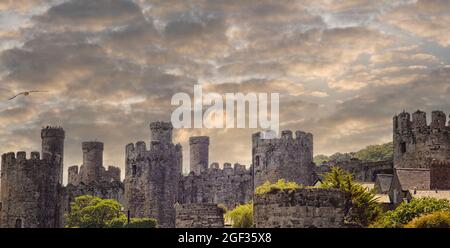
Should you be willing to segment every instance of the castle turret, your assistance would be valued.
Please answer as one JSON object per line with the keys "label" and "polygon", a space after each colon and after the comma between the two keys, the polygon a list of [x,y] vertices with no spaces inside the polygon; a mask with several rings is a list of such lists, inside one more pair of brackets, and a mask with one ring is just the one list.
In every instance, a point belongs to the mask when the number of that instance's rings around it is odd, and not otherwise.
{"label": "castle turret", "polygon": [[82,183],[89,184],[93,182],[98,182],[102,180],[102,173],[104,169],[103,166],[103,158],[104,144],[101,142],[82,142],[83,160],[83,173],[81,179]]}
{"label": "castle turret", "polygon": [[198,175],[199,174],[207,170],[208,169],[209,161],[209,137],[205,136],[199,136],[197,137],[190,137],[189,141],[190,145],[190,171],[193,172]]}
{"label": "castle turret", "polygon": [[163,144],[168,144],[172,143],[172,135],[173,127],[171,123],[169,122],[154,122],[150,124],[151,136],[151,141],[154,142],[159,142]]}
{"label": "castle turret", "polygon": [[63,180],[63,167],[64,151],[64,147],[65,131],[60,127],[46,127],[41,130],[42,146],[42,155],[43,159],[50,159],[55,166],[55,173],[59,178],[59,182],[62,186]]}
{"label": "castle turret", "polygon": [[260,132],[252,135],[252,165],[254,177],[254,187],[257,187],[267,181],[271,182],[275,182],[280,179],[284,179],[288,181],[293,181],[303,185],[312,185],[314,181],[313,146],[313,134],[300,131],[295,132],[296,137],[294,139],[292,131],[286,130],[282,131],[281,138],[268,139],[264,139]]}
{"label": "castle turret", "polygon": [[432,112],[431,129],[434,130],[443,130],[446,125],[446,116],[444,112],[440,111],[434,111]]}
{"label": "castle turret", "polygon": [[415,130],[420,131],[426,128],[427,126],[427,119],[426,112],[425,112],[418,110],[412,114],[412,128]]}
{"label": "castle turret", "polygon": [[63,200],[62,172],[65,134],[62,128],[47,127],[41,130],[42,144],[42,156],[37,152],[32,152],[28,159],[25,152],[2,154],[2,169],[1,192],[2,211],[0,211],[0,226],[8,228],[20,228],[24,227],[35,228],[55,228],[63,226],[63,210],[62,206]]}
{"label": "castle turret", "polygon": [[446,126],[446,115],[441,111],[432,111],[431,125],[427,125],[427,117],[425,112],[419,110],[412,114],[412,123],[409,118],[409,113],[404,112],[393,118],[394,123],[393,127],[394,157],[394,167],[399,168],[429,168],[430,164],[433,159],[444,160],[450,160],[450,127]]}
{"label": "castle turret", "polygon": [[176,145],[172,143],[172,124],[164,122],[155,122],[150,124],[151,134],[152,138],[149,151],[143,141],[127,145],[125,150],[126,154],[125,189],[125,207],[130,213],[131,217],[151,217],[157,219],[158,223],[160,227],[175,227],[175,211],[174,204],[177,202],[179,182],[181,174],[182,162],[182,150],[179,144]]}

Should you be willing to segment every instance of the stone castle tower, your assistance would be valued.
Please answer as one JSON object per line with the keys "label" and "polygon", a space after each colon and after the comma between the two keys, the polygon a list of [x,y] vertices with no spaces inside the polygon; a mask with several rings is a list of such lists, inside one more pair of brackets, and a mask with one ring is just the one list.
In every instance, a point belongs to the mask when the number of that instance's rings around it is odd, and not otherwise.
{"label": "stone castle tower", "polygon": [[2,154],[1,197],[2,207],[0,213],[0,221],[1,227],[10,228],[15,227],[20,228],[24,227],[29,228],[53,228],[62,227],[63,223],[63,188],[62,184],[63,172],[63,161],[65,133],[63,129],[58,127],[47,127],[41,130],[42,146],[42,159],[39,152],[32,152],[29,159],[24,152]]}
{"label": "stone castle tower", "polygon": [[433,111],[430,125],[428,125],[426,113],[419,110],[412,114],[412,120],[410,115],[407,111],[393,117],[393,123],[394,157],[394,167],[399,168],[429,168],[433,160],[445,161],[450,159],[450,125],[446,126],[446,115],[441,111]]}
{"label": "stone castle tower", "polygon": [[83,165],[79,167],[77,166],[73,166],[69,167],[68,172],[68,184],[74,185],[78,185],[81,183],[88,185],[104,182],[109,182],[120,181],[120,168],[112,166],[109,166],[107,171],[103,165],[103,158],[104,144],[101,142],[82,142],[83,160]]}
{"label": "stone castle tower", "polygon": [[178,190],[182,169],[182,150],[181,145],[172,143],[172,124],[164,122],[155,122],[150,124],[152,140],[148,151],[145,142],[141,141],[135,144],[130,144],[126,146],[126,172],[124,184],[125,186],[125,202],[126,210],[130,211],[131,217],[152,217],[156,219],[161,227],[175,227],[175,206],[178,196]]}
{"label": "stone castle tower", "polygon": [[263,133],[257,133],[252,135],[252,157],[254,184],[255,188],[267,181],[274,183],[280,179],[284,179],[288,181],[293,181],[306,186],[314,184],[314,175],[315,167],[313,163],[313,134],[300,131],[295,131],[295,139],[291,130],[282,131],[281,138],[263,139]]}
{"label": "stone castle tower", "polygon": [[190,147],[190,172],[194,172],[197,176],[198,175],[207,170],[209,165],[209,137],[205,136],[200,136],[196,137],[190,137],[189,141]]}
{"label": "stone castle tower", "polygon": [[75,165],[68,168],[68,183],[65,189],[64,205],[66,212],[70,212],[70,203],[75,200],[76,197],[83,195],[89,195],[99,197],[105,199],[114,199],[123,204],[124,187],[120,177],[121,169],[110,165],[109,165],[107,171],[103,165],[103,156],[104,144],[101,142],[82,142],[83,160],[83,164],[79,167]]}

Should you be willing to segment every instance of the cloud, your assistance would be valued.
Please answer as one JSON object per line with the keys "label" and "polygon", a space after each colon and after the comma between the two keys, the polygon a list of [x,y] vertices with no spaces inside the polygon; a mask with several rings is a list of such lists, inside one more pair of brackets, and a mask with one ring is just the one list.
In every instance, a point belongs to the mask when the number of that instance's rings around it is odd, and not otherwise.
{"label": "cloud", "polygon": [[[66,165],[81,164],[80,143],[87,140],[105,141],[105,163],[123,167],[123,151],[125,144],[139,140],[150,141],[148,122],[170,119],[172,95],[179,92],[192,93],[193,85],[201,82],[206,90],[220,93],[249,92],[277,92],[281,94],[280,113],[281,129],[303,130],[315,133],[315,153],[328,153],[356,150],[366,145],[388,141],[391,136],[391,119],[393,114],[404,109],[446,109],[450,58],[445,47],[448,43],[445,35],[448,31],[447,8],[444,1],[379,1],[357,0],[350,1],[270,0],[209,0],[189,1],[167,0],[89,0],[35,1],[9,1],[0,3],[0,19],[20,11],[21,20],[18,27],[15,22],[0,25],[0,75],[0,98],[5,99],[19,91],[34,89],[48,90],[48,93],[19,98],[14,101],[0,101],[0,129],[1,153],[13,150],[36,150],[39,146],[39,128],[51,124],[64,126],[67,132]],[[251,134],[259,130],[247,129],[175,129],[175,140],[183,145],[184,151],[188,151],[188,138],[192,135],[211,135],[211,161],[251,163]],[[186,169],[189,157],[185,152],[184,160]]]}

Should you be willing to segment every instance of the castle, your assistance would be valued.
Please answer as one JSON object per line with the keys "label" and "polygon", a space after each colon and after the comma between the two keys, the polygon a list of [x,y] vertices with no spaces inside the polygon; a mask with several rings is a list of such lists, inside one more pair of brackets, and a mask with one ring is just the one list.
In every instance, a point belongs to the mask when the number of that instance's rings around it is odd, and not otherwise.
{"label": "castle", "polygon": [[[182,174],[183,151],[180,144],[174,144],[172,140],[173,126],[166,122],[154,122],[150,124],[150,144],[148,149],[144,140],[125,146],[125,180],[120,181],[120,168],[109,166],[107,170],[103,165],[104,144],[100,142],[82,142],[83,163],[80,167],[71,165],[68,170],[68,184],[64,188],[62,181],[65,131],[58,127],[47,127],[42,130],[42,159],[36,151],[27,159],[24,152],[2,154],[0,227],[64,227],[63,213],[70,212],[70,203],[79,195],[90,195],[117,200],[123,204],[130,217],[151,217],[157,219],[160,227],[202,227],[201,223],[207,223],[208,228],[224,226],[220,216],[221,210],[215,206],[222,205],[229,209],[255,199],[257,226],[286,227],[319,226],[341,226],[343,219],[334,217],[342,215],[339,192],[315,190],[298,190],[295,197],[307,197],[291,208],[287,201],[289,197],[274,195],[260,196],[256,200],[253,189],[267,181],[274,182],[280,179],[296,182],[305,186],[310,186],[320,183],[320,175],[328,171],[331,165],[338,166],[352,173],[357,181],[372,184],[378,194],[388,200],[386,204],[394,206],[402,201],[425,195],[440,197],[440,193],[450,191],[450,127],[445,125],[446,121],[445,114],[439,111],[433,111],[431,124],[427,126],[426,113],[418,111],[411,117],[406,111],[393,118],[394,161],[369,162],[354,160],[317,166],[313,162],[313,134],[300,131],[282,131],[280,137],[266,137],[265,133],[257,133],[252,136],[252,165],[247,167],[238,163],[225,163],[221,168],[218,163],[210,163],[209,154],[210,138],[205,136],[189,138],[190,172],[186,175]],[[324,213],[321,220],[311,217],[309,211]],[[324,205],[322,198],[337,204]],[[289,215],[294,209],[301,211],[294,216]],[[274,206],[286,206],[285,210],[278,209]]]}

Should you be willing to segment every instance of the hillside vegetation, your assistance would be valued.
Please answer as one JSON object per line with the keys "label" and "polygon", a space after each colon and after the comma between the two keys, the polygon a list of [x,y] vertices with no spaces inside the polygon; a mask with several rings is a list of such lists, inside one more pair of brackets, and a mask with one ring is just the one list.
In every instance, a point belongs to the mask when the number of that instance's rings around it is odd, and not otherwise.
{"label": "hillside vegetation", "polygon": [[374,162],[387,160],[392,159],[393,155],[393,142],[383,144],[379,145],[372,145],[368,146],[360,151],[348,153],[336,153],[330,156],[324,155],[318,155],[314,157],[314,162],[318,165],[331,161],[340,162],[347,161],[353,158],[358,159],[363,161]]}

